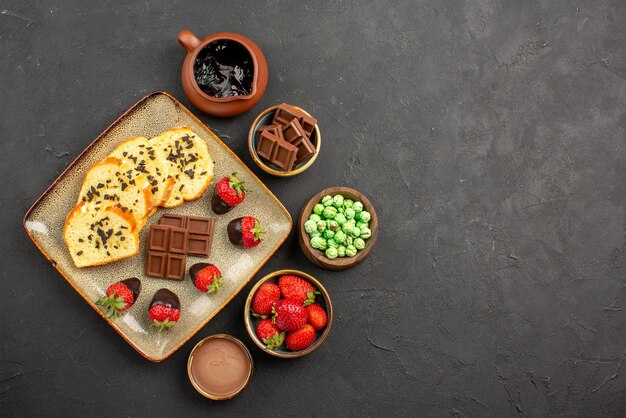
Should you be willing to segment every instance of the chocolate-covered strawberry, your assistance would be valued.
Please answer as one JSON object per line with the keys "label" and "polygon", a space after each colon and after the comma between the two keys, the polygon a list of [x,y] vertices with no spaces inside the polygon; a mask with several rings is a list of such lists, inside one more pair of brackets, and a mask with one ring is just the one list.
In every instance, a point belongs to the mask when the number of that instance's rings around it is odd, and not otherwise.
{"label": "chocolate-covered strawberry", "polygon": [[157,328],[159,332],[163,330],[167,330],[174,326],[180,318],[181,312],[181,306],[180,301],[177,295],[168,289],[162,288],[156,292],[150,304],[149,312],[149,316],[153,326]]}
{"label": "chocolate-covered strawberry", "polygon": [[217,214],[223,214],[228,212],[243,201],[248,190],[246,188],[243,181],[241,181],[237,178],[236,173],[232,173],[231,176],[222,178],[217,184],[214,190],[211,203],[213,211]]}
{"label": "chocolate-covered strawberry", "polygon": [[135,278],[129,278],[115,283],[109,286],[106,291],[106,296],[96,301],[96,305],[103,307],[105,310],[105,317],[112,319],[116,318],[120,313],[127,310],[136,302],[141,290],[141,283],[139,279]]}
{"label": "chocolate-covered strawberry", "polygon": [[196,263],[191,267],[189,271],[191,279],[198,290],[208,293],[215,293],[219,291],[222,281],[222,275],[220,270],[215,265],[208,263]]}
{"label": "chocolate-covered strawberry", "polygon": [[234,245],[241,246],[244,248],[251,248],[256,246],[261,242],[263,234],[262,228],[259,220],[251,216],[240,217],[229,222],[227,229],[229,239]]}

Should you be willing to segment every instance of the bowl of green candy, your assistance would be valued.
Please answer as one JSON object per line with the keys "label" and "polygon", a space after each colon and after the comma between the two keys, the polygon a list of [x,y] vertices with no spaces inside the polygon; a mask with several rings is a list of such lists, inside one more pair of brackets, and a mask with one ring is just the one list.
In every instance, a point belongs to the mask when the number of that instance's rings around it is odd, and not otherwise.
{"label": "bowl of green candy", "polygon": [[378,219],[372,203],[361,193],[351,188],[345,187],[332,187],[323,190],[311,198],[304,206],[300,214],[298,227],[299,243],[304,254],[313,263],[321,267],[332,270],[342,270],[350,268],[363,261],[370,254],[377,240],[378,226]]}

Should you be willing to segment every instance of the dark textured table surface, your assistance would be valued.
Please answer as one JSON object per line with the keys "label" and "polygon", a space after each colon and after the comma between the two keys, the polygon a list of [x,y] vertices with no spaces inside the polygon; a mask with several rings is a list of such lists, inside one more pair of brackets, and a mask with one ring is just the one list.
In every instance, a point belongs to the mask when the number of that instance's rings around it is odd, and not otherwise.
{"label": "dark textured table surface", "polygon": [[[295,2],[101,1],[88,8],[82,1],[0,1],[0,150],[2,262],[0,289],[0,416],[343,416],[623,416],[626,410],[626,266],[624,262],[626,177],[626,4],[622,1],[501,1]],[[371,258],[355,269],[337,273],[317,269],[299,252],[295,232],[256,277],[285,266],[301,268],[321,278],[333,297],[337,317],[329,338],[312,356],[291,361],[271,358],[254,347],[241,322],[245,296],[256,279],[186,345],[162,364],[151,364],[135,352],[76,293],[47,262],[25,235],[20,222],[27,209],[55,178],[106,126],[143,95],[161,88],[188,104],[259,176],[295,216],[307,198],[326,186],[349,185],[368,195],[378,210],[381,224],[379,242]],[[185,27],[201,36],[218,31],[241,32],[259,43],[269,62],[269,86],[261,102],[252,111],[232,119],[214,119],[191,107],[182,90],[179,75],[184,54],[175,37]],[[275,179],[258,170],[247,153],[246,136],[252,119],[265,107],[284,101],[299,105],[318,117],[324,140],[319,159],[309,171],[293,179]],[[216,404],[199,396],[186,379],[186,359],[193,344],[207,335],[224,332],[240,337],[251,349],[257,366],[251,386],[235,400]]]}

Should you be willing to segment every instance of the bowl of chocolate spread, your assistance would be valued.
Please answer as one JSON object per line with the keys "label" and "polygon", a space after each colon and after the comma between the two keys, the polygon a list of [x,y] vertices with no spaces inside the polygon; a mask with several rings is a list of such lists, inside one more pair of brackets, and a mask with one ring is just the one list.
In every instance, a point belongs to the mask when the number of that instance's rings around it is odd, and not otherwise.
{"label": "bowl of chocolate spread", "polygon": [[182,30],[178,35],[178,41],[187,52],[182,67],[182,82],[184,91],[191,102],[201,110],[213,116],[226,117],[238,115],[252,108],[261,98],[267,86],[268,76],[268,69],[266,59],[258,46],[250,39],[242,35],[226,32],[216,33],[208,36],[201,40],[188,30]]}
{"label": "bowl of chocolate spread", "polygon": [[201,394],[209,399],[218,400],[230,399],[239,394],[249,383],[253,370],[253,361],[250,353],[246,346],[238,339],[226,334],[216,334],[201,340],[193,349],[188,360],[188,376],[195,389]]}

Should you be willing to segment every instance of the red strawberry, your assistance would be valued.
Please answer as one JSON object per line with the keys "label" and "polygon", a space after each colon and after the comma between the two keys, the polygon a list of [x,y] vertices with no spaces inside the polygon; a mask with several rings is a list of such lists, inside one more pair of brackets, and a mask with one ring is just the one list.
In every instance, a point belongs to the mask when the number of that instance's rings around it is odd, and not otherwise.
{"label": "red strawberry", "polygon": [[301,304],[308,305],[314,302],[315,298],[315,289],[309,282],[299,277],[291,275],[284,275],[280,277],[278,282],[283,298],[295,301]]}
{"label": "red strawberry", "polygon": [[265,283],[260,286],[253,296],[251,308],[254,316],[260,316],[264,317],[272,314],[272,309],[274,305],[280,298],[280,288],[276,284],[270,283]]}
{"label": "red strawberry", "polygon": [[279,331],[295,331],[301,329],[306,324],[307,316],[305,309],[300,303],[289,300],[283,299],[276,303],[273,309],[274,316],[273,320]]}
{"label": "red strawberry", "polygon": [[158,290],[155,294],[150,305],[149,312],[149,316],[152,322],[152,325],[158,328],[159,332],[164,329],[168,329],[174,326],[180,318],[181,312],[181,308],[180,301],[176,294],[167,289],[163,288]]}
{"label": "red strawberry", "polygon": [[259,323],[257,327],[256,332],[257,337],[263,341],[267,348],[273,350],[281,346],[282,346],[285,336],[284,332],[280,333],[270,319],[262,319]]}
{"label": "red strawberry", "polygon": [[238,245],[244,248],[251,248],[256,246],[261,242],[263,233],[260,223],[256,218],[249,216],[238,218],[230,221],[227,228],[229,239],[234,245]]}
{"label": "red strawberry", "polygon": [[215,265],[207,263],[196,263],[189,269],[190,276],[197,289],[203,292],[210,293],[215,293],[219,290],[222,283],[222,278],[221,271]]}
{"label": "red strawberry", "polygon": [[96,304],[105,308],[106,308],[105,317],[113,319],[117,317],[120,312],[128,310],[134,303],[137,299],[141,290],[141,282],[136,278],[130,278],[115,283],[109,286],[106,291],[106,297],[99,299]]}
{"label": "red strawberry", "polygon": [[218,182],[213,194],[212,201],[212,209],[217,214],[222,214],[226,213],[245,199],[246,191],[248,191],[244,185],[244,182],[239,180],[236,176],[236,173],[232,173],[231,177],[224,177]]}
{"label": "red strawberry", "polygon": [[326,326],[327,322],[327,315],[326,310],[319,305],[315,304],[311,304],[305,308],[307,313],[307,323],[311,325],[316,331],[322,330]]}
{"label": "red strawberry", "polygon": [[285,340],[285,344],[287,348],[293,351],[298,351],[303,350],[309,347],[313,342],[315,338],[315,332],[314,328],[310,324],[306,324],[303,328],[292,332],[287,333]]}

